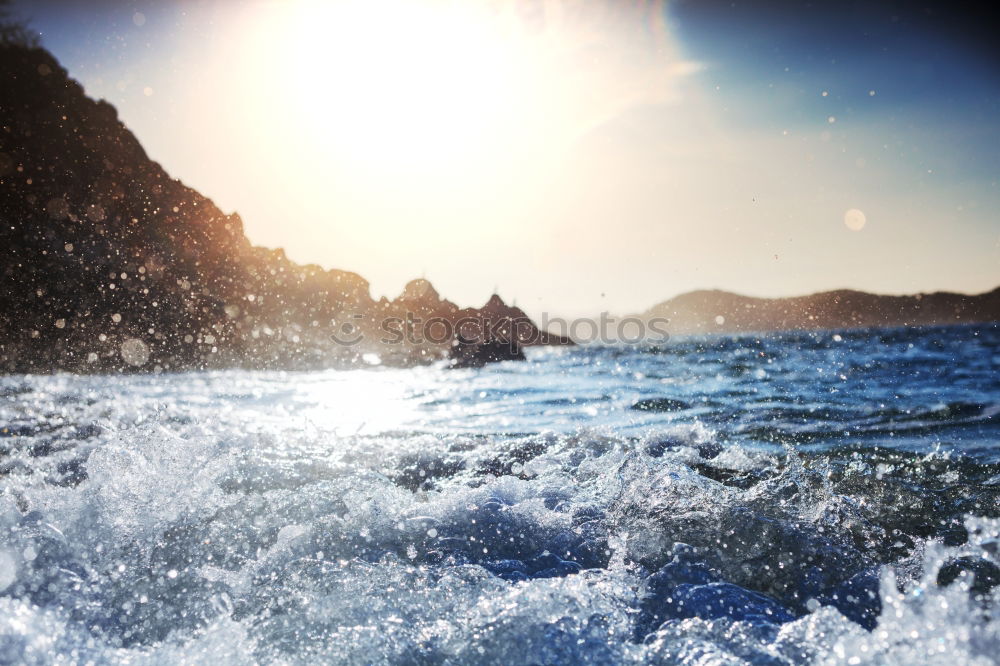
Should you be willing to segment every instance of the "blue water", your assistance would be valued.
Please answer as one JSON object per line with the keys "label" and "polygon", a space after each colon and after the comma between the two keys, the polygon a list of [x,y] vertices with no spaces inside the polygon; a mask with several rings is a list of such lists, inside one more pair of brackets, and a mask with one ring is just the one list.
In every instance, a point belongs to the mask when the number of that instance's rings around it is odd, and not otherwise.
{"label": "blue water", "polygon": [[461,371],[435,367],[301,373],[224,372],[120,376],[14,376],[0,379],[0,657],[3,663],[499,663],[993,663],[1000,652],[1000,519],[1000,329],[984,326],[673,340],[658,347],[586,347],[530,350],[529,361]]}

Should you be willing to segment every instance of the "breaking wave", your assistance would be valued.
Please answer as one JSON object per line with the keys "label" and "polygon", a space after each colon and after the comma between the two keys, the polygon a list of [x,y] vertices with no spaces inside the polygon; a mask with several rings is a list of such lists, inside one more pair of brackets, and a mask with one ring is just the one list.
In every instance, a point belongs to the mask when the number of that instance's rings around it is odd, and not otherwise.
{"label": "breaking wave", "polygon": [[[529,363],[466,371],[435,369],[293,374],[232,372],[152,377],[14,377],[3,380],[2,495],[0,499],[0,652],[9,663],[95,662],[460,663],[993,663],[1000,648],[996,586],[1000,583],[1000,465],[995,457],[996,332],[976,333],[993,355],[941,370],[980,378],[912,377],[908,391],[898,389],[899,364],[868,369],[869,358],[913,341],[868,339],[836,355],[823,343],[805,361],[802,340],[680,342],[664,350],[583,349],[537,353]],[[862,368],[865,392],[828,392],[852,381],[808,382],[817,367],[847,377],[841,362]],[[812,391],[776,400],[781,372]],[[966,328],[939,333],[946,341],[972,335]],[[894,385],[903,399],[880,406]],[[904,440],[884,447],[872,434]],[[720,373],[737,361],[747,368]]]}

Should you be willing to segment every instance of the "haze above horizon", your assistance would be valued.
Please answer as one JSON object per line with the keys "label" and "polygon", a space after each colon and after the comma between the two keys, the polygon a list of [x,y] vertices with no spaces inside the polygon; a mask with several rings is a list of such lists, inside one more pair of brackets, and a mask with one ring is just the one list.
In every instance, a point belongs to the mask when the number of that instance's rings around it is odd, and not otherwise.
{"label": "haze above horizon", "polygon": [[887,293],[947,290],[981,292],[1000,284],[1000,125],[1000,65],[974,10],[936,2],[913,10],[889,3],[858,10],[787,0],[743,5],[710,1],[622,3],[604,2],[452,3],[441,0],[308,2],[193,0],[82,3],[42,0],[14,6],[91,96],[109,100],[155,161],[229,211],[238,211],[254,244],[285,248],[291,259],[359,272],[371,282],[373,294],[395,296],[411,278],[426,276],[446,298],[463,305],[484,303],[494,289],[535,317],[543,311],[563,315],[636,312],[692,288],[719,288],[755,296],[796,295],[842,287]]}

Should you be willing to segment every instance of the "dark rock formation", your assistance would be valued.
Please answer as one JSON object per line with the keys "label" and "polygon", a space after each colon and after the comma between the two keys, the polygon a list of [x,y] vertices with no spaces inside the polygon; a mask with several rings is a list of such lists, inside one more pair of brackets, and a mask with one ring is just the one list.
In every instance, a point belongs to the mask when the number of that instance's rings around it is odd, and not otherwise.
{"label": "dark rock formation", "polygon": [[492,339],[481,342],[476,342],[465,338],[459,333],[459,338],[454,342],[450,355],[450,366],[457,368],[481,367],[489,363],[510,360],[524,360],[525,356],[521,345],[515,340]]}
{"label": "dark rock formation", "polygon": [[671,334],[760,332],[786,330],[808,330],[914,326],[1000,321],[1000,287],[990,292],[977,295],[968,295],[944,292],[906,296],[889,296],[850,290],[839,290],[798,297],[769,299],[749,297],[718,290],[689,292],[654,306],[640,316],[648,320],[655,317],[669,319],[667,327]]}
{"label": "dark rock formation", "polygon": [[[524,314],[495,297],[482,309],[463,310],[440,298],[428,281],[414,280],[396,301],[372,300],[368,283],[357,274],[291,262],[282,251],[251,246],[238,215],[222,213],[213,202],[170,176],[148,156],[108,102],[91,100],[50,54],[43,49],[0,44],[0,288],[0,372],[146,370],[172,370],[209,367],[304,368],[353,364],[375,353],[382,363],[410,364],[448,357],[459,318],[467,316],[506,321],[536,344],[555,342],[539,332]],[[420,336],[397,336],[417,319],[449,323],[446,330],[420,330]]]}

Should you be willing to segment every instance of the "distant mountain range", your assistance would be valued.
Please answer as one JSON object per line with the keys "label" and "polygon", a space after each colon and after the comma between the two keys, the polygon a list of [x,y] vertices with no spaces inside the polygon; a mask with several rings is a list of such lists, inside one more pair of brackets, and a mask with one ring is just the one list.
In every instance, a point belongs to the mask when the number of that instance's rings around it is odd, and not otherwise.
{"label": "distant mountain range", "polygon": [[[426,280],[412,281],[397,300],[372,300],[367,282],[355,273],[293,263],[281,251],[250,245],[238,214],[226,215],[207,198],[173,178],[147,156],[137,139],[118,119],[116,110],[108,102],[91,100],[47,50],[6,43],[0,49],[0,372],[146,370],[231,367],[274,368],[309,368],[370,363],[414,364],[444,358],[461,341],[463,362],[483,360],[475,351],[479,341],[491,343],[489,361],[507,341],[512,345],[570,343],[565,339],[540,333],[524,312],[495,296],[482,308],[462,309],[441,298]],[[460,340],[456,327],[475,322]],[[434,327],[425,328],[429,317],[437,318]],[[520,348],[511,350],[510,358],[520,357]]]}
{"label": "distant mountain range", "polygon": [[718,290],[700,290],[683,294],[652,307],[639,316],[644,319],[663,318],[670,320],[665,327],[671,334],[729,333],[914,326],[1000,321],[1000,287],[989,292],[976,295],[940,292],[902,296],[881,295],[851,290],[839,290],[786,298],[755,298]]}

